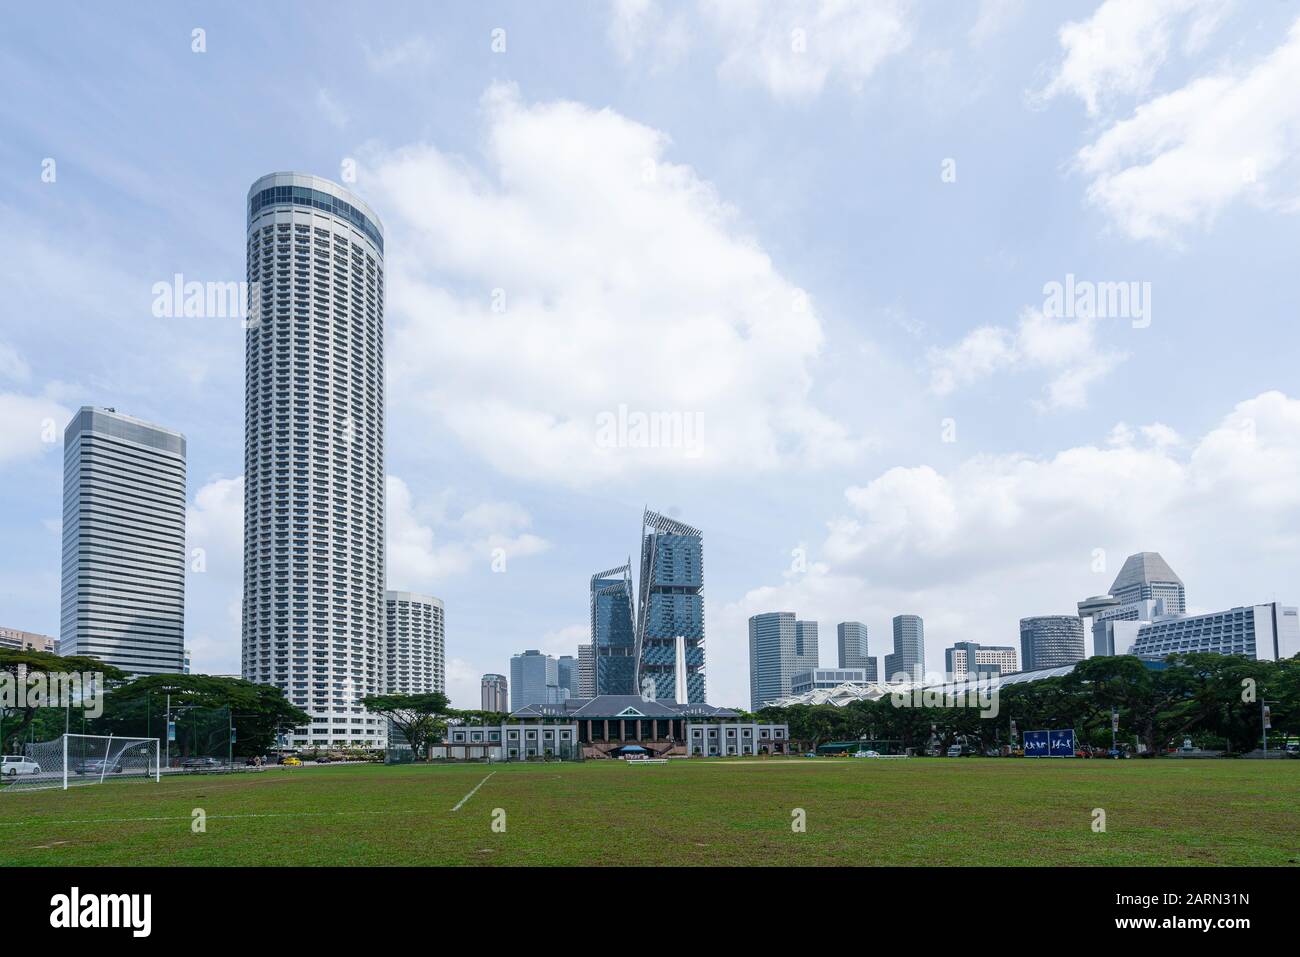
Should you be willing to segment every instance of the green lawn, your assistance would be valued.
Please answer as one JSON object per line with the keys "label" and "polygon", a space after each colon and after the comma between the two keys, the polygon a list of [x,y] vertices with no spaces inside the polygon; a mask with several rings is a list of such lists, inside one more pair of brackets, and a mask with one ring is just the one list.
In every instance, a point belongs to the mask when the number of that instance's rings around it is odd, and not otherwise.
{"label": "green lawn", "polygon": [[[126,781],[62,791],[0,793],[0,865],[616,865],[809,864],[966,865],[1292,865],[1300,863],[1300,761],[1142,761],[967,759],[852,760],[826,759],[696,761],[638,768],[611,761],[578,764],[306,767],[227,776],[179,777],[161,782]],[[192,834],[191,818],[196,807],[207,812],[207,832]],[[1092,831],[1094,807],[1106,810],[1106,833]],[[806,811],[806,833],[791,831],[794,808]],[[494,809],[506,811],[506,833],[492,831]]]}

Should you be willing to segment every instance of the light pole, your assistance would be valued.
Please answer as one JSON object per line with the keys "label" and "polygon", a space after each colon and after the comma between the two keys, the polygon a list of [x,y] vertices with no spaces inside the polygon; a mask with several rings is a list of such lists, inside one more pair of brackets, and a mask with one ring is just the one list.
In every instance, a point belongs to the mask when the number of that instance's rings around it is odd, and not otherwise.
{"label": "light pole", "polygon": [[1267,738],[1267,733],[1271,726],[1271,713],[1268,707],[1268,703],[1278,703],[1275,701],[1270,701],[1260,698],[1261,710],[1261,721],[1263,748],[1264,755],[1266,758],[1268,753]]}

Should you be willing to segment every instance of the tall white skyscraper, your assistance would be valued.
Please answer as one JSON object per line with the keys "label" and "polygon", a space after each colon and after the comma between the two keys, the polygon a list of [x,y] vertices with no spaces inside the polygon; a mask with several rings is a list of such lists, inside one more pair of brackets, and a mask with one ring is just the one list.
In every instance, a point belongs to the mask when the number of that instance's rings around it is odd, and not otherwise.
{"label": "tall white skyscraper", "polygon": [[65,430],[63,545],[60,654],[91,656],[135,674],[181,673],[184,665],[184,604],[186,561],[186,442],[182,434],[106,409],[81,407]]}
{"label": "tall white skyscraper", "polygon": [[404,694],[445,693],[445,623],[443,602],[435,597],[400,591],[387,591],[386,596],[386,692]]}
{"label": "tall white skyscraper", "polygon": [[311,727],[294,730],[293,745],[383,745],[387,721],[365,713],[360,698],[386,690],[384,511],[384,241],[381,220],[363,201],[332,181],[297,173],[274,173],[256,180],[248,193],[247,266],[251,304],[246,339],[245,536],[242,673],[247,679],[279,686],[291,701],[312,715]]}

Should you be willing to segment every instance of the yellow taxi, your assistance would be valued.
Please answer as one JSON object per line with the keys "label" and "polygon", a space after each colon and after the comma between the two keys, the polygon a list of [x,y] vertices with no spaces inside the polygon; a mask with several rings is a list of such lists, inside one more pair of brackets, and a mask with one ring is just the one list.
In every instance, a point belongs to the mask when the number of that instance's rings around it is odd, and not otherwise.
{"label": "yellow taxi", "polygon": [[291,756],[286,758],[282,761],[282,765],[286,767],[302,767],[302,761],[296,757]]}

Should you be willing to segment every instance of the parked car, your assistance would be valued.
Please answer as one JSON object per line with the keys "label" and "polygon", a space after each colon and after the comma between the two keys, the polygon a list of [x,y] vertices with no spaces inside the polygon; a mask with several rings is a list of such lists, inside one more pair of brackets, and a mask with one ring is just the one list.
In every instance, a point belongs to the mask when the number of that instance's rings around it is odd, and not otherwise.
{"label": "parked car", "polygon": [[24,756],[17,756],[9,755],[3,757],[0,767],[0,775],[13,777],[22,774],[41,774],[41,768],[39,764]]}
{"label": "parked car", "polygon": [[1119,748],[1111,748],[1106,753],[1106,757],[1113,759],[1126,759],[1130,757],[1126,750]]}
{"label": "parked car", "polygon": [[325,764],[332,763],[333,759],[329,754],[321,754],[323,755],[318,755],[315,761],[316,764]]}
{"label": "parked car", "polygon": [[214,757],[194,756],[182,760],[181,767],[186,770],[206,770],[218,768],[224,766],[223,762]]}
{"label": "parked car", "polygon": [[109,773],[122,773],[122,767],[119,759],[98,758],[98,759],[84,759],[70,768],[78,775],[97,775],[102,776]]}
{"label": "parked car", "polygon": [[873,750],[860,750],[853,754],[853,758],[879,758],[880,754]]}
{"label": "parked car", "polygon": [[803,755],[806,758],[816,758],[817,754],[814,752],[808,752]]}
{"label": "parked car", "polygon": [[299,758],[292,756],[281,758],[280,764],[286,767],[302,767],[302,762]]}

